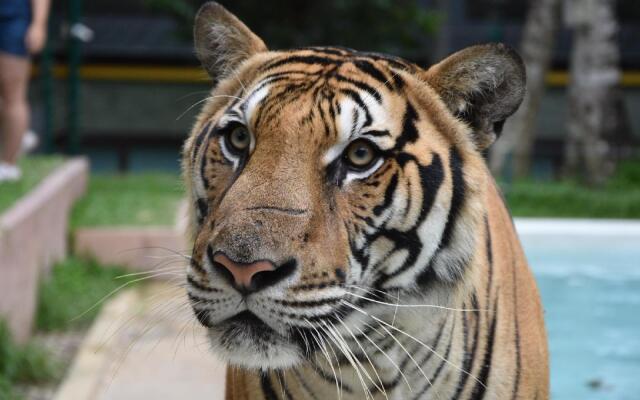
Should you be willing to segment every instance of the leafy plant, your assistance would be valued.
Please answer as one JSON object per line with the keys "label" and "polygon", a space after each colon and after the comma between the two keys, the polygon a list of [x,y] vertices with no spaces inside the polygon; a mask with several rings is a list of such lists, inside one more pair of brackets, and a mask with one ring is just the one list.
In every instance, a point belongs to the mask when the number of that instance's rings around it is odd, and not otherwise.
{"label": "leafy plant", "polygon": [[59,372],[58,364],[48,351],[35,343],[28,343],[25,345],[19,345],[14,342],[8,327],[4,321],[0,319],[0,400],[19,398],[14,388],[16,384],[46,383],[58,379]]}
{"label": "leafy plant", "polygon": [[92,261],[71,258],[55,266],[52,272],[51,278],[41,283],[36,320],[37,329],[44,331],[55,331],[86,327],[90,324],[97,315],[100,309],[100,301],[119,287],[126,285],[134,278],[117,278],[127,272],[121,268],[113,267],[103,267]]}
{"label": "leafy plant", "polygon": [[[420,0],[338,0],[316,1],[276,0],[266,2],[259,0],[245,0],[241,1],[221,0],[220,2],[263,38],[270,48],[285,48],[315,45],[337,45],[355,48],[359,50],[385,52],[407,57],[418,62],[428,62],[428,42],[438,30],[441,23],[441,15],[436,11],[426,8]],[[179,23],[181,35],[185,41],[191,40],[193,20],[196,11],[204,1],[196,0],[145,0],[145,4],[150,10],[171,15]]]}

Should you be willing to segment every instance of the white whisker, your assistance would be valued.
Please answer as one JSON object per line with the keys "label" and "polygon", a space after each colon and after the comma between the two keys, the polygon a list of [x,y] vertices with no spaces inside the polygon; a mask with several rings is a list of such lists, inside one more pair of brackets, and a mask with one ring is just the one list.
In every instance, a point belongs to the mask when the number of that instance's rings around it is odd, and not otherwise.
{"label": "white whisker", "polygon": [[384,321],[370,314],[347,301],[343,301],[343,305],[344,304],[365,315],[366,315],[380,323],[410,338],[423,346],[433,353],[437,357],[447,364],[451,366],[457,370],[467,375],[473,379],[482,386],[486,388],[485,384],[472,374],[459,366],[452,363],[444,357],[437,352],[430,346],[414,336],[396,327],[391,325]]}

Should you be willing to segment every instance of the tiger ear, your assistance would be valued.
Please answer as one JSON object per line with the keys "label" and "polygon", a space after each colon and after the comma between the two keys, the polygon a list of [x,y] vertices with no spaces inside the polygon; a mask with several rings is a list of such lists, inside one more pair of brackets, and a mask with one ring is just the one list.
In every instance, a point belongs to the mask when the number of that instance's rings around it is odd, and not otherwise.
{"label": "tiger ear", "polygon": [[483,150],[490,146],[500,134],[505,119],[515,112],[523,100],[526,82],[526,74],[524,64],[520,56],[511,48],[503,44],[488,44],[473,46],[455,53],[444,60],[428,69],[425,73],[426,80],[436,91],[454,115],[468,123],[473,130],[473,140],[479,150]]}
{"label": "tiger ear", "polygon": [[215,84],[226,77],[244,61],[253,55],[267,50],[266,44],[236,17],[219,4],[215,2],[206,2],[199,10],[195,17],[194,36],[195,53]]}

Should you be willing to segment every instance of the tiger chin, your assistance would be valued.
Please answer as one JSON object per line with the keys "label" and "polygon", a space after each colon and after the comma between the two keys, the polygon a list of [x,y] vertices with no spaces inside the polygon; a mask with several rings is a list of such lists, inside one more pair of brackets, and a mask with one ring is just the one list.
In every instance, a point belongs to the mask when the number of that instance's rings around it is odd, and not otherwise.
{"label": "tiger chin", "polygon": [[465,48],[427,69],[394,56],[336,47],[313,47],[272,51],[249,28],[217,3],[205,3],[196,16],[194,32],[196,53],[213,85],[183,150],[183,173],[191,203],[193,253],[186,273],[188,296],[196,318],[207,329],[212,350],[228,362],[226,399],[548,399],[549,391],[547,342],[540,299],[509,214],[481,155],[499,135],[505,120],[519,107],[525,92],[525,67],[516,52],[501,43]]}

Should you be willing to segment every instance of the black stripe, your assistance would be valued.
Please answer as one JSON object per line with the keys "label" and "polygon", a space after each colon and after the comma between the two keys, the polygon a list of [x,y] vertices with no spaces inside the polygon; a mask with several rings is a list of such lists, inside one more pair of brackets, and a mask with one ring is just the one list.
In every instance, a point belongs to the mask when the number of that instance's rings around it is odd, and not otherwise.
{"label": "black stripe", "polygon": [[466,318],[467,313],[462,314],[465,318],[464,322],[465,342],[465,352],[463,366],[462,365],[463,370],[468,372],[468,374],[462,373],[460,377],[455,394],[450,398],[453,400],[458,399],[465,387],[473,367],[473,363],[475,359],[480,328],[480,323],[478,307],[479,307],[475,292],[471,298],[471,306],[474,310],[473,315],[475,318],[475,332],[472,341],[471,350],[469,353],[466,347],[466,342],[468,334],[468,322]]}
{"label": "black stripe", "polygon": [[245,208],[245,210],[252,211],[278,211],[286,214],[295,215],[301,215],[306,213],[309,211],[306,209],[301,209],[289,208],[273,206],[255,206],[251,207]]}
{"label": "black stripe", "polygon": [[[448,318],[445,317],[439,327],[438,332],[434,340],[430,345],[431,349],[436,350],[440,341],[443,332],[447,322]],[[389,384],[385,384],[385,389],[391,389],[399,383],[402,376],[401,373],[398,373]],[[427,353],[423,359],[418,362],[418,365],[423,366],[428,362],[433,355],[434,352],[427,349]],[[403,371],[406,367],[411,358],[407,354],[400,364],[399,367],[400,371]],[[420,343],[416,343],[415,347],[420,346],[416,350],[412,350],[411,354],[417,356],[416,351],[423,347]]]}
{"label": "black stripe", "polygon": [[[266,97],[262,99],[255,113],[254,122],[253,128],[257,130],[261,125],[265,118],[267,123],[276,118],[279,114],[273,110],[295,101],[299,95],[300,91],[308,88],[310,84],[306,81],[302,81],[301,83],[293,83],[285,76],[278,79],[274,79],[264,82],[262,86],[269,84],[277,80],[286,80],[285,84],[281,85],[272,85],[272,88]],[[249,102],[244,102],[243,107],[247,106]],[[252,93],[256,93],[259,89],[255,89]],[[298,96],[290,96],[298,92]]]}
{"label": "black stripe", "polygon": [[311,399],[316,400],[318,399],[312,390],[297,369],[293,368],[292,370],[294,374],[300,383],[300,384],[305,391]]}
{"label": "black stripe", "polygon": [[379,216],[391,205],[395,194],[396,189],[398,185],[398,176],[395,172],[390,179],[390,180],[384,194],[383,201],[381,204],[377,205],[373,208],[374,215]]}
{"label": "black stripe", "polygon": [[197,221],[198,225],[202,225],[202,223],[206,215],[208,215],[209,209],[206,199],[202,198],[198,198],[196,201],[197,211],[198,211],[197,216]]}
{"label": "black stripe", "polygon": [[365,122],[362,127],[363,128],[370,126],[372,122],[372,118],[368,108],[366,104],[362,99],[359,93],[353,90],[349,89],[341,89],[340,92],[348,96],[362,109],[365,114]]}
{"label": "black stripe", "polygon": [[361,133],[364,135],[376,137],[380,137],[385,136],[390,137],[392,136],[390,132],[387,130],[371,130]]}
{"label": "black stripe", "polygon": [[207,327],[211,327],[211,325],[209,322],[209,312],[208,310],[200,309],[193,308],[195,316],[202,326]]}
{"label": "black stripe", "polygon": [[517,266],[515,258],[515,254],[512,253],[513,261],[513,284],[513,299],[514,319],[515,339],[514,337],[515,345],[515,372],[516,376],[514,384],[512,399],[516,399],[518,394],[521,375],[521,352],[520,337],[518,316],[519,314],[517,293],[517,289],[516,270]]}
{"label": "black stripe", "polygon": [[308,47],[304,48],[304,47],[300,49],[303,50],[308,50],[313,52],[332,55],[339,56],[344,56],[349,54],[352,53],[351,49],[336,47]]}
{"label": "black stripe", "polygon": [[214,293],[219,292],[222,290],[206,286],[196,281],[189,275],[187,277],[188,284],[197,289],[206,292],[210,292]]}
{"label": "black stripe", "polygon": [[410,70],[414,69],[414,66],[399,57],[387,55],[387,54],[372,52],[356,52],[356,55],[360,57],[366,57],[376,61],[384,61],[393,67],[403,70]]}
{"label": "black stripe", "polygon": [[203,143],[205,138],[208,134],[211,126],[211,121],[207,121],[201,130],[196,137],[196,138],[191,156],[192,162],[192,164],[194,164],[200,149]]}
{"label": "black stripe", "polygon": [[490,306],[491,293],[493,276],[493,258],[492,239],[488,216],[485,215],[486,242],[487,260],[488,264],[487,289],[486,297],[487,307]]}
{"label": "black stripe", "polygon": [[371,86],[365,83],[339,74],[336,74],[332,76],[339,81],[348,83],[353,85],[359,89],[364,91],[369,94],[373,96],[377,103],[381,103],[382,97],[379,91]]}
{"label": "black stripe", "polygon": [[326,112],[323,108],[322,104],[319,104],[318,110],[320,115],[320,119],[324,128],[325,136],[329,137],[331,133],[330,129],[329,124],[326,123],[328,119],[326,116]]}
{"label": "black stripe", "polygon": [[264,396],[265,400],[278,400],[277,395],[272,385],[271,380],[268,373],[262,372],[260,378],[262,391]]}
{"label": "black stripe", "polygon": [[[325,381],[334,385],[336,384],[335,378],[336,378],[333,374],[333,372],[330,374],[325,371],[318,365],[314,363],[309,360],[309,363],[314,367],[313,369],[318,375],[321,378]],[[339,382],[340,386],[341,386],[341,390],[349,394],[353,393],[353,388],[348,384],[343,382]],[[316,347],[318,347],[317,343],[312,344]],[[333,365],[333,359],[329,362]],[[331,358],[331,356],[328,352],[328,357]],[[315,339],[315,335],[311,335],[314,337]]]}
{"label": "black stripe", "polygon": [[450,150],[449,159],[449,165],[452,176],[452,195],[451,202],[446,225],[442,235],[439,248],[442,249],[448,247],[451,242],[453,231],[465,198],[465,186],[463,174],[463,162],[460,154],[456,147],[452,147]]}
{"label": "black stripe", "polygon": [[[406,354],[402,360],[398,365],[398,370],[403,371],[411,359],[408,354],[415,356],[417,352],[421,350],[422,347],[420,343],[415,342],[412,347],[405,352]],[[381,378],[381,387],[387,392],[392,390],[400,383],[401,375],[400,373],[397,373],[391,381],[385,381]],[[377,390],[374,385],[373,387],[370,386],[369,390],[372,391]],[[395,343],[395,341],[392,342]]]}
{"label": "black stripe", "polygon": [[305,307],[312,308],[334,303],[339,302],[344,299],[340,297],[338,298],[329,298],[320,300],[300,301],[294,301],[280,300],[278,299],[272,300],[276,303],[284,306],[296,308]]}
{"label": "black stripe", "polygon": [[484,354],[478,379],[480,383],[477,380],[471,395],[470,400],[479,400],[484,398],[486,388],[490,374],[492,364],[493,348],[495,340],[495,334],[497,322],[498,306],[497,300],[493,308],[493,313]]}
{"label": "black stripe", "polygon": [[210,189],[210,183],[206,176],[206,172],[207,160],[206,154],[201,157],[200,168],[200,177],[203,185],[206,190]]}
{"label": "black stripe", "polygon": [[[431,347],[433,349],[436,351],[445,328],[448,321],[448,317],[445,317],[441,324],[439,328],[438,333]],[[422,360],[421,359],[420,365],[424,365],[430,360],[433,355],[434,352],[430,351],[429,351],[426,357]]]}
{"label": "black stripe", "polygon": [[354,66],[377,81],[390,87],[388,82],[389,80],[382,71],[379,70],[374,64],[367,60],[363,59],[360,59],[353,62]]}
{"label": "black stripe", "polygon": [[356,133],[357,128],[358,130],[357,123],[360,117],[360,112],[358,109],[354,108],[352,110],[352,122],[351,120],[352,126],[351,131],[349,137],[353,137]]}
{"label": "black stripe", "polygon": [[423,191],[423,202],[417,224],[414,228],[417,230],[419,226],[430,212],[432,208],[444,178],[444,172],[441,157],[436,153],[434,153],[431,163],[427,166],[418,165],[418,169],[420,178],[420,186]]}
{"label": "black stripe", "polygon": [[302,64],[317,64],[324,65],[335,64],[339,64],[343,61],[327,57],[323,57],[315,55],[310,55],[308,56],[292,56],[286,57],[282,59],[276,60],[262,67],[260,71],[267,71],[278,67],[283,65],[299,63]]}
{"label": "black stripe", "polygon": [[416,124],[418,117],[416,110],[413,105],[409,102],[407,102],[406,109],[403,118],[403,125],[401,134],[398,137],[394,146],[394,150],[399,151],[403,151],[407,143],[413,143],[417,141],[419,134],[417,129]]}
{"label": "black stripe", "polygon": [[292,397],[289,390],[285,380],[284,378],[284,374],[282,370],[277,370],[276,373],[279,382],[285,399],[292,400]]}
{"label": "black stripe", "polygon": [[[434,152],[431,164],[424,166],[417,163],[420,179],[420,186],[423,191],[422,205],[420,213],[414,226],[408,232],[403,232],[392,229],[380,229],[368,239],[369,243],[382,236],[394,242],[394,250],[404,249],[408,250],[409,254],[403,265],[391,274],[383,275],[375,282],[374,287],[379,289],[388,280],[404,272],[415,264],[422,248],[422,244],[417,231],[420,226],[431,210],[444,178],[444,172],[442,162],[440,156]],[[418,284],[425,283],[420,280],[420,276],[427,274],[430,268],[426,265],[424,270],[418,278]]]}
{"label": "black stripe", "polygon": [[190,265],[192,268],[194,270],[200,274],[201,275],[206,275],[206,272],[202,265],[197,261],[195,256],[192,256],[190,261]]}
{"label": "black stripe", "polygon": [[446,351],[440,363],[433,376],[430,380],[422,391],[418,393],[415,399],[421,399],[424,393],[425,394],[435,385],[436,381],[443,369],[448,360],[452,346],[453,341],[455,340],[454,333],[456,323],[456,319],[454,318],[452,325],[451,331],[450,338]]}
{"label": "black stripe", "polygon": [[219,303],[220,299],[213,300],[204,298],[193,294],[191,293],[187,293],[188,299],[193,303],[199,303],[194,306],[196,306],[199,304],[212,304]]}

